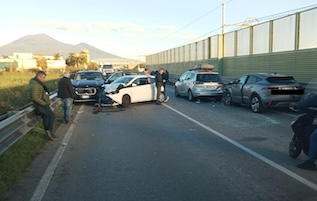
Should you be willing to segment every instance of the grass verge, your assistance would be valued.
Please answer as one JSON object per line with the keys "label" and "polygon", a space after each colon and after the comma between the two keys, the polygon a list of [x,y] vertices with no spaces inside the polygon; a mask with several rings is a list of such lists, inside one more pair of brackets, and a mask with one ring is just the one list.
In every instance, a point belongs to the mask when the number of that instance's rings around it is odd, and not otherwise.
{"label": "grass verge", "polygon": [[[43,127],[42,122],[39,122],[31,131],[24,136],[9,149],[4,153],[0,157],[0,200],[3,200],[6,194],[12,186],[20,180],[24,171],[26,170],[33,161],[35,157],[39,154],[45,143],[47,142]],[[54,123],[55,130],[59,126],[62,119],[62,110],[61,106],[60,106],[54,110],[55,115],[55,125]]]}

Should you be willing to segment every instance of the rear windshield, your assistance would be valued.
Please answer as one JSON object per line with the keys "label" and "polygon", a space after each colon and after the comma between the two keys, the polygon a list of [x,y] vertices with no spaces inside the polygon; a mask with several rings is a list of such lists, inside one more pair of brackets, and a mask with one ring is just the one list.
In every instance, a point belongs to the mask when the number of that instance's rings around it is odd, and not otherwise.
{"label": "rear windshield", "polygon": [[84,72],[80,73],[77,73],[74,78],[76,80],[102,80],[104,79],[102,74],[98,72]]}
{"label": "rear windshield", "polygon": [[102,68],[105,69],[112,69],[114,67],[111,65],[103,65]]}
{"label": "rear windshield", "polygon": [[197,74],[197,81],[206,82],[220,82],[221,80],[220,76],[217,74]]}
{"label": "rear windshield", "polygon": [[271,83],[296,83],[295,79],[294,78],[290,76],[291,77],[271,77],[267,78],[267,81]]}

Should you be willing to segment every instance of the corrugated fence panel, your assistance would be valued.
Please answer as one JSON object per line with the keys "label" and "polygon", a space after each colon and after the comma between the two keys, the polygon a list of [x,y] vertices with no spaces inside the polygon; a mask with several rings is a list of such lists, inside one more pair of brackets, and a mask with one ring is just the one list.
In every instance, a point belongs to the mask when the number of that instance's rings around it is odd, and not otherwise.
{"label": "corrugated fence panel", "polygon": [[287,74],[292,75],[300,82],[308,82],[312,79],[317,77],[317,49],[305,49],[307,50],[302,50],[269,54],[264,54],[248,56],[224,58],[223,63],[223,76],[234,77],[239,77],[245,73],[254,72],[274,72]]}

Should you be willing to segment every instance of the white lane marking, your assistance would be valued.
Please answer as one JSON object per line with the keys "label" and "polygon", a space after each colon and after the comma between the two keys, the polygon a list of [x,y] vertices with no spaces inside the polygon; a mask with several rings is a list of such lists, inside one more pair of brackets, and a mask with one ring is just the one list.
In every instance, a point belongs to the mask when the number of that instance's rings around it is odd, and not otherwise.
{"label": "white lane marking", "polygon": [[235,141],[229,138],[217,131],[201,123],[190,117],[175,109],[171,107],[166,104],[162,104],[166,107],[178,114],[198,125],[228,142],[244,151],[262,161],[277,169],[300,182],[316,191],[317,191],[317,185],[306,179],[283,167],[259,154],[254,151]]}
{"label": "white lane marking", "polygon": [[[38,185],[30,200],[31,201],[41,201],[44,195],[52,177],[57,167],[71,137],[76,124],[71,124],[66,133],[59,147],[52,160],[47,168]],[[81,114],[82,113],[77,113],[74,119],[77,122]],[[79,110],[81,111],[84,109],[84,105],[82,105]]]}

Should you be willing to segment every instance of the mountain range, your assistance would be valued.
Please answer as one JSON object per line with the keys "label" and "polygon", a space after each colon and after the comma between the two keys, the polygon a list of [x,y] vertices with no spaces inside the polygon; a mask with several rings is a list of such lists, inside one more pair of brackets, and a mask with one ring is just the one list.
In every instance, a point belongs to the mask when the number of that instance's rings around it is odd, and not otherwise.
{"label": "mountain range", "polygon": [[69,53],[78,53],[85,49],[89,50],[91,60],[108,59],[126,59],[119,56],[106,52],[105,52],[90,45],[85,43],[80,43],[76,45],[67,44],[56,40],[45,34],[37,34],[35,35],[28,35],[21,38],[6,45],[0,47],[0,56],[10,56],[14,53],[32,53],[35,55],[45,55],[54,56],[54,54],[59,53],[66,59],[69,55]]}

